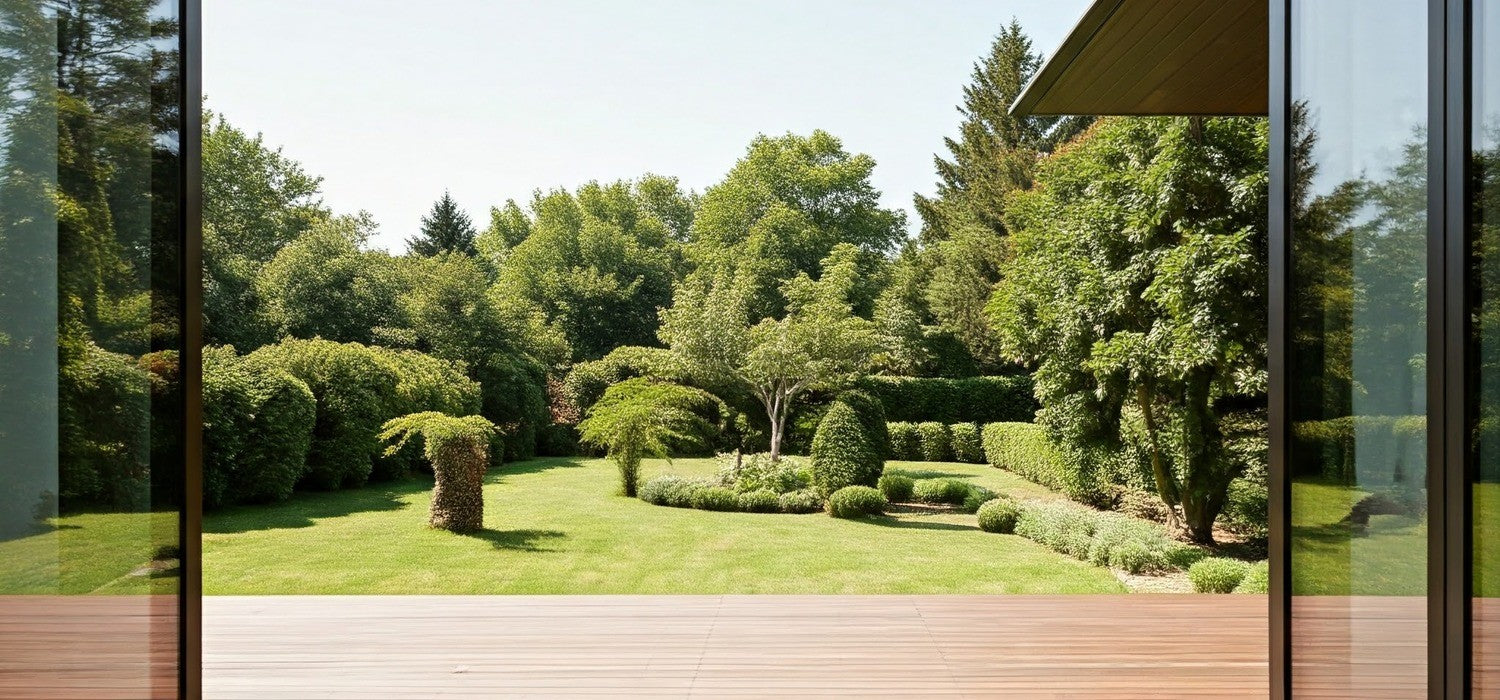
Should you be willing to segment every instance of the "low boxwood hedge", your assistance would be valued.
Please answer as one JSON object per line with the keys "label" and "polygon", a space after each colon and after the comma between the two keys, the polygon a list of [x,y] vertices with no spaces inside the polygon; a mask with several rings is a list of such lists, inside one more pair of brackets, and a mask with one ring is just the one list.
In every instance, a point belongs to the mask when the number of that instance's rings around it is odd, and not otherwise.
{"label": "low boxwood hedge", "polygon": [[828,502],[828,513],[837,518],[858,518],[881,513],[886,509],[887,501],[880,491],[874,488],[862,486],[850,486],[838,490],[831,495]]}

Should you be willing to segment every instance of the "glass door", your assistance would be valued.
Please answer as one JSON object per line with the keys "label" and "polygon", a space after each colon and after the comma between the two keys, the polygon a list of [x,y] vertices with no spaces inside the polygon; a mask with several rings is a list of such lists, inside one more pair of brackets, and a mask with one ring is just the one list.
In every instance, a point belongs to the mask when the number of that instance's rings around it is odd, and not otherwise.
{"label": "glass door", "polygon": [[184,128],[199,108],[184,69],[185,3],[145,0],[23,0],[0,3],[0,367],[0,697],[175,698],[183,694],[193,662],[184,643],[194,551],[185,467],[192,444],[185,418],[197,389],[192,295],[197,263],[185,245],[196,237],[186,206],[196,134]]}

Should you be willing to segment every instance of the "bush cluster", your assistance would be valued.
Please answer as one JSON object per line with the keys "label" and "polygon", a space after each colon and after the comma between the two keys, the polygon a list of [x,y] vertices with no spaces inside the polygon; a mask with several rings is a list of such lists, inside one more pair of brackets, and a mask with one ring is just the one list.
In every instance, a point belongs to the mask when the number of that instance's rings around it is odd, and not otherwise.
{"label": "bush cluster", "polygon": [[739,498],[735,491],[726,487],[718,486],[705,486],[693,492],[691,506],[696,509],[714,511],[735,511],[739,509]]}
{"label": "bush cluster", "polygon": [[279,369],[242,362],[232,347],[208,347],[203,350],[202,385],[203,409],[203,501],[206,508],[245,503],[275,502],[288,498],[305,470],[317,410],[313,394],[304,382]]}
{"label": "bush cluster", "polygon": [[967,482],[957,479],[943,478],[917,480],[914,485],[912,496],[918,502],[933,504],[939,504],[962,505],[970,493],[971,487]]}
{"label": "bush cluster", "polygon": [[1174,541],[1161,527],[1116,513],[1100,511],[1081,505],[1064,501],[1044,502],[1021,503],[1014,527],[1015,533],[1064,554],[1099,565],[1121,569],[1134,573],[1156,573],[1186,566],[1201,555],[1201,549]]}
{"label": "bush cluster", "polygon": [[1016,524],[1021,512],[1019,504],[1009,498],[994,498],[982,504],[977,511],[978,526],[986,532],[1010,534],[1015,531]]}
{"label": "bush cluster", "polygon": [[693,507],[693,498],[697,491],[712,485],[705,480],[687,478],[669,474],[656,477],[646,482],[639,490],[638,497],[643,501],[655,505],[683,508]]}
{"label": "bush cluster", "polygon": [[892,422],[887,425],[890,443],[890,451],[892,459],[907,461],[920,461],[922,457],[921,446],[921,440],[916,424],[909,422]]}
{"label": "bush cluster", "polygon": [[[130,510],[150,509],[150,434],[141,427],[150,425],[152,375],[126,355],[110,352],[89,342],[70,356],[60,357],[57,392],[58,430],[58,497],[65,508],[75,503],[89,503]],[[42,405],[32,410],[47,410]]]}
{"label": "bush cluster", "polygon": [[[1292,424],[1290,452],[1293,474],[1299,476],[1314,476],[1342,483],[1353,483],[1355,476],[1355,444],[1362,453],[1391,455],[1379,463],[1387,465],[1421,464],[1424,457],[1426,425],[1425,416],[1347,416],[1319,421],[1305,421]],[[1372,474],[1368,466],[1362,466],[1357,479],[1361,485],[1379,482],[1393,483],[1406,476],[1393,473]]]}
{"label": "bush cluster", "polygon": [[947,426],[942,423],[933,421],[918,423],[917,429],[920,445],[921,458],[923,461],[938,462],[951,461],[953,457],[950,434]]}
{"label": "bush cluster", "polygon": [[912,499],[915,481],[904,474],[884,474],[880,479],[877,486],[889,502],[896,503],[908,502]]}
{"label": "bush cluster", "polygon": [[654,477],[641,486],[638,493],[640,499],[653,505],[721,511],[736,511],[760,513],[782,512],[795,514],[817,512],[824,509],[824,499],[813,490],[804,488],[779,494],[770,488],[758,488],[740,491],[712,480],[694,479],[668,474]]}
{"label": "bush cluster", "polygon": [[740,493],[757,490],[769,490],[778,495],[807,488],[812,485],[812,472],[804,462],[798,458],[785,456],[774,462],[767,453],[747,454],[740,453],[729,454],[717,455],[719,466],[716,479],[719,485],[731,488]]}
{"label": "bush cluster", "polygon": [[969,422],[978,423],[1033,420],[1037,407],[1030,376],[1003,376],[956,378],[932,378],[869,376],[860,380],[858,387],[872,395],[883,405],[888,419],[895,421],[935,421],[947,424]]}
{"label": "bush cluster", "polygon": [[884,495],[877,489],[865,486],[848,486],[835,491],[830,497],[828,503],[828,513],[837,518],[857,518],[882,513],[888,504]]}
{"label": "bush cluster", "polygon": [[1215,557],[1209,557],[1192,564],[1188,570],[1188,576],[1196,593],[1231,593],[1243,582],[1250,570],[1250,565],[1238,560]]}
{"label": "bush cluster", "polygon": [[968,491],[960,505],[965,512],[976,513],[983,504],[1000,496],[997,492],[982,486],[976,485],[969,485]]}
{"label": "bush cluster", "polygon": [[819,423],[811,447],[813,485],[822,493],[830,494],[848,486],[875,486],[883,471],[886,447],[878,442],[878,436],[871,436],[871,430],[855,409],[855,402],[835,401]]}
{"label": "bush cluster", "polygon": [[620,346],[611,351],[601,359],[579,363],[573,366],[563,383],[561,394],[576,410],[581,412],[598,401],[609,386],[631,378],[648,377],[676,381],[683,379],[686,374],[676,356],[666,349],[634,346]]}
{"label": "bush cluster", "polygon": [[1242,581],[1234,588],[1233,593],[1240,594],[1268,594],[1269,582],[1268,561],[1260,561],[1250,565]]}
{"label": "bush cluster", "polygon": [[774,513],[780,511],[779,497],[778,493],[768,489],[758,489],[740,493],[737,504],[740,511],[754,513]]}
{"label": "bush cluster", "polygon": [[782,494],[777,501],[781,512],[791,514],[802,514],[822,511],[824,507],[824,499],[815,491],[811,489],[805,489]]}
{"label": "bush cluster", "polygon": [[952,449],[955,461],[965,463],[981,464],[985,462],[980,429],[976,423],[955,423],[949,427]]}

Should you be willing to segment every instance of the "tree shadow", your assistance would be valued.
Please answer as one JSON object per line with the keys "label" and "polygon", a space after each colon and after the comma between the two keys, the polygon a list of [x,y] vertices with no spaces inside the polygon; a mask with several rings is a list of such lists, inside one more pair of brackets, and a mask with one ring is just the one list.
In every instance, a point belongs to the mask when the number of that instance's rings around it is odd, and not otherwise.
{"label": "tree shadow", "polygon": [[550,530],[535,530],[529,529],[501,531],[486,528],[478,531],[466,533],[454,533],[462,536],[487,541],[497,550],[512,550],[530,552],[553,552],[557,550],[539,545],[543,541],[565,538],[566,534],[560,531]]}
{"label": "tree shadow", "polygon": [[957,478],[963,479],[972,478],[974,474],[961,473],[928,469],[912,469],[896,467],[884,470],[884,474],[893,474],[905,476],[914,479]]}
{"label": "tree shadow", "polygon": [[299,493],[284,503],[235,506],[206,514],[203,521],[203,531],[207,533],[224,534],[274,529],[290,529],[312,527],[318,519],[334,518],[362,512],[396,511],[411,506],[400,498],[432,488],[431,478],[388,482],[343,491]]}
{"label": "tree shadow", "polygon": [[542,457],[516,462],[510,462],[492,467],[485,475],[485,484],[503,482],[506,477],[539,473],[562,468],[576,468],[583,467],[586,458],[572,457]]}
{"label": "tree shadow", "polygon": [[864,519],[867,523],[884,527],[899,529],[909,529],[951,531],[978,531],[978,526],[950,523],[917,521],[900,519],[887,516],[874,516]]}
{"label": "tree shadow", "polygon": [[51,521],[33,523],[8,534],[0,535],[0,542],[6,542],[64,530],[81,530],[82,526],[70,524],[59,524]]}

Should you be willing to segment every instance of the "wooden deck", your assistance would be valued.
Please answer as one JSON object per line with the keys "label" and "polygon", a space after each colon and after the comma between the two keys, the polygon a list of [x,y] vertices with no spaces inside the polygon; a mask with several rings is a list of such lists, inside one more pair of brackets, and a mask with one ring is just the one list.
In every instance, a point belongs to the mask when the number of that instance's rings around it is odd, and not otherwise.
{"label": "wooden deck", "polygon": [[209,597],[205,599],[204,681],[206,698],[403,700],[422,697],[739,697],[776,696],[1108,698],[1251,698],[1267,696],[1267,602],[1263,596],[1138,595],[1100,596],[372,596]]}

